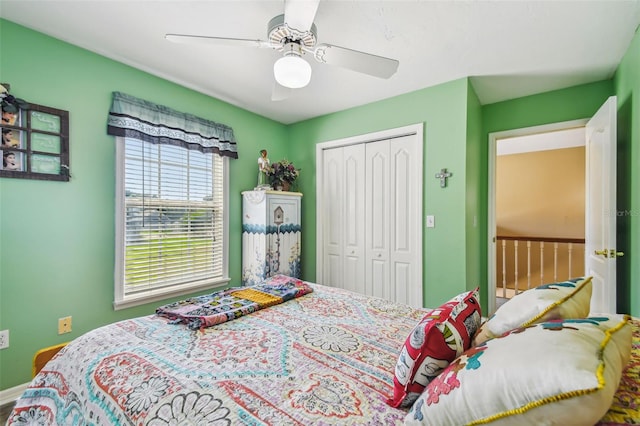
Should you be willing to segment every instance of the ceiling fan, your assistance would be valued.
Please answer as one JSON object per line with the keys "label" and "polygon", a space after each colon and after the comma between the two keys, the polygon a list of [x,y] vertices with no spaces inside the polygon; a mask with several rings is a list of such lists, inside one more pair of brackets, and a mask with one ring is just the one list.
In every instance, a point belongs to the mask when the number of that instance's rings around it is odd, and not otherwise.
{"label": "ceiling fan", "polygon": [[390,78],[397,70],[399,61],[392,59],[325,43],[317,44],[317,30],[313,22],[320,0],[285,0],[284,13],[271,19],[268,24],[268,40],[257,40],[182,34],[166,34],[165,38],[173,42],[193,44],[207,44],[241,46],[273,49],[283,53],[283,57],[279,58],[274,64],[274,75],[276,82],[272,99],[279,100],[286,98],[291,90],[305,87],[311,80],[311,66],[303,58],[304,53],[309,53],[319,62],[344,68],[381,78]]}

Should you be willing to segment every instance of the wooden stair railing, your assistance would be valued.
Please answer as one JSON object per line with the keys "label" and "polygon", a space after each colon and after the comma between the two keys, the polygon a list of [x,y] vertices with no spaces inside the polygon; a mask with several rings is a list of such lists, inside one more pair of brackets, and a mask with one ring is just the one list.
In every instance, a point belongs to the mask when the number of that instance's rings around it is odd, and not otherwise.
{"label": "wooden stair railing", "polygon": [[[536,266],[532,264],[532,247],[534,242],[539,245],[539,261],[538,265],[539,275],[539,283],[533,285],[534,287],[549,282],[558,282],[558,275],[560,270],[567,273],[566,279],[572,278],[576,275],[583,275],[583,270],[579,272],[574,270],[574,257],[576,250],[581,252],[580,263],[584,261],[584,239],[576,238],[543,237],[523,236],[497,236],[498,249],[501,255],[501,261],[497,268],[498,272],[502,272],[501,280],[496,281],[496,289],[502,289],[502,297],[508,298],[508,293],[514,295],[520,293],[519,284],[520,277],[519,264],[519,248],[526,247],[526,288],[532,288],[532,268]],[[549,265],[545,260],[545,252],[546,246],[553,246],[553,280],[544,277],[545,267]],[[508,256],[512,256],[513,271],[507,271]]]}

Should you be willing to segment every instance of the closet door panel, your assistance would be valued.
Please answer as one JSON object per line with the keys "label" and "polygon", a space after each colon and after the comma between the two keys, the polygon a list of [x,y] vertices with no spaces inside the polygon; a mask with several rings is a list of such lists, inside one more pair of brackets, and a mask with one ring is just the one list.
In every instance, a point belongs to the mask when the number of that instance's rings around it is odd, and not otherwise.
{"label": "closet door panel", "polygon": [[380,146],[378,142],[375,147],[376,151],[369,153],[372,155],[368,158],[367,179],[367,201],[368,207],[367,212],[371,218],[368,224],[368,235],[370,238],[369,249],[374,250],[383,251],[388,249],[388,236],[389,192],[388,153],[384,150],[385,146]]}
{"label": "closet door panel", "polygon": [[[323,264],[323,284],[331,286],[343,288],[343,233],[342,214],[343,208],[340,202],[328,202],[323,204],[323,239],[324,243]],[[335,148],[324,151],[323,176],[323,196],[325,200],[342,200],[344,196],[342,183],[343,169],[343,148]]]}
{"label": "closet door panel", "polygon": [[410,222],[411,210],[411,202],[410,198],[411,182],[410,176],[411,170],[411,163],[410,152],[402,145],[406,145],[402,139],[393,140],[391,147],[394,151],[392,153],[393,161],[391,164],[391,176],[393,188],[392,192],[393,198],[391,213],[391,223],[393,227],[391,234],[393,238],[392,243],[393,252],[400,253],[410,254],[412,237],[410,233],[412,223]]}
{"label": "closet door panel", "polygon": [[332,254],[327,254],[324,259],[324,268],[323,283],[321,284],[337,287],[343,288],[342,283],[342,275],[343,267],[342,269],[343,260],[341,256]]}
{"label": "closet door panel", "polygon": [[367,276],[366,280],[367,288],[365,293],[382,297],[389,292],[388,288],[390,268],[388,267],[389,253],[389,239],[391,198],[390,193],[390,171],[389,142],[385,140],[366,144],[366,180],[365,191],[366,209],[365,213],[366,233],[366,257],[368,266],[366,270]]}
{"label": "closet door panel", "polygon": [[389,273],[388,268],[388,264],[386,260],[372,259],[368,264],[367,273],[372,275],[367,280],[368,287],[366,295],[370,295],[391,300],[390,290],[388,286],[389,281],[387,277]]}
{"label": "closet door panel", "polygon": [[390,215],[390,241],[389,262],[394,266],[390,278],[390,285],[394,290],[394,296],[396,301],[416,306],[422,306],[422,284],[419,269],[422,260],[417,254],[421,252],[422,234],[420,212],[422,211],[420,187],[415,180],[417,176],[422,176],[422,169],[421,164],[422,158],[420,146],[414,138],[407,136],[390,140],[389,148],[392,160],[390,164],[390,183],[392,187],[393,200]]}
{"label": "closet door panel", "polygon": [[364,160],[365,148],[364,144],[347,146],[343,148],[344,168],[344,197],[342,202],[344,223],[343,227],[344,249],[344,283],[351,290],[361,293],[365,293],[365,224],[363,220],[365,213],[365,194],[363,190],[365,183],[365,164]]}
{"label": "closet door panel", "polygon": [[401,262],[393,262],[392,284],[391,287],[393,292],[392,299],[397,302],[413,306],[417,306],[415,296],[414,298],[412,287],[414,282],[413,275],[413,268],[411,263]]}

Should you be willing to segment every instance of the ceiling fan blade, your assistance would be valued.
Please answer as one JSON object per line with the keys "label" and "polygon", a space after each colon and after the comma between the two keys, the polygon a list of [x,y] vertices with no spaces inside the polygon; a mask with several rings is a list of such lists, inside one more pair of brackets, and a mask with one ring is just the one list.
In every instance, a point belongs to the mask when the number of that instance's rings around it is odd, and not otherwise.
{"label": "ceiling fan blade", "polygon": [[290,88],[283,86],[278,83],[274,81],[274,85],[273,87],[271,101],[279,101],[284,100],[288,98],[293,94],[295,89]]}
{"label": "ceiling fan blade", "polygon": [[314,21],[318,6],[320,0],[285,0],[284,16],[285,15],[284,21],[289,27],[302,33],[309,31]]}
{"label": "ceiling fan blade", "polygon": [[399,61],[392,59],[362,52],[328,44],[319,44],[314,50],[314,57],[320,62],[345,68],[380,78],[389,78],[396,72],[399,65]]}
{"label": "ceiling fan blade", "polygon": [[241,46],[265,48],[277,48],[277,46],[272,45],[270,42],[261,40],[242,39],[217,37],[203,36],[179,34],[166,34],[165,38],[170,41],[178,43],[191,44],[218,45]]}

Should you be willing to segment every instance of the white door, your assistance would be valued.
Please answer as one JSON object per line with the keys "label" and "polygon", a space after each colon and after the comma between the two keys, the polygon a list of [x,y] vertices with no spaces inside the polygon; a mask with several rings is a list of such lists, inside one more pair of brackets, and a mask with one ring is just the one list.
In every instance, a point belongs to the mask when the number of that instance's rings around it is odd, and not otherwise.
{"label": "white door", "polygon": [[362,219],[365,214],[365,193],[362,189],[365,184],[365,165],[364,160],[365,144],[350,145],[343,148],[344,173],[343,177],[344,201],[342,206],[344,223],[343,233],[344,249],[344,272],[343,276],[345,288],[360,293],[365,293],[365,260],[364,256],[365,246],[365,225]]}
{"label": "white door", "polygon": [[[322,237],[324,244],[322,256],[323,284],[331,286],[343,288],[342,270],[343,266],[343,253],[342,234],[343,224],[342,203],[323,203],[321,214],[323,221]],[[341,200],[343,196],[343,148],[334,148],[324,152],[322,192],[322,199],[336,199]]]}
{"label": "white door", "polygon": [[373,295],[414,306],[422,306],[422,193],[423,125],[420,124],[321,143],[316,146],[317,194],[317,279],[318,283],[342,288],[369,295]]}
{"label": "white door", "polygon": [[383,140],[366,144],[366,185],[365,190],[366,208],[365,218],[367,239],[366,244],[366,294],[388,299],[392,299],[390,287],[389,253],[390,249],[389,236],[391,224],[390,219],[391,200],[390,195],[390,182],[391,178],[389,153],[390,149],[388,140]]}
{"label": "white door", "polygon": [[414,177],[422,174],[421,162],[422,158],[421,143],[412,136],[400,137],[366,144],[366,214],[366,285],[368,294],[414,306],[422,306],[422,299],[420,266],[421,260],[417,255],[420,251],[422,230],[421,225],[421,187]]}
{"label": "white door", "polygon": [[325,252],[323,258],[323,269],[324,284],[342,288],[365,294],[364,234],[364,183],[365,175],[364,154],[365,148],[364,144],[360,144],[324,150],[323,183],[324,199],[330,201],[323,204],[323,209]]}
{"label": "white door", "polygon": [[602,106],[586,125],[586,172],[585,257],[585,275],[593,277],[593,290],[591,304],[591,313],[616,313],[616,213],[617,209],[616,202],[616,124],[617,98],[613,95]]}
{"label": "white door", "polygon": [[422,307],[422,279],[419,266],[422,261],[416,254],[420,252],[419,246],[422,242],[422,220],[421,187],[413,177],[422,175],[422,154],[421,143],[413,137],[404,136],[390,141],[390,155],[391,193],[389,217],[390,221],[390,250],[389,257],[392,300],[412,306]]}

